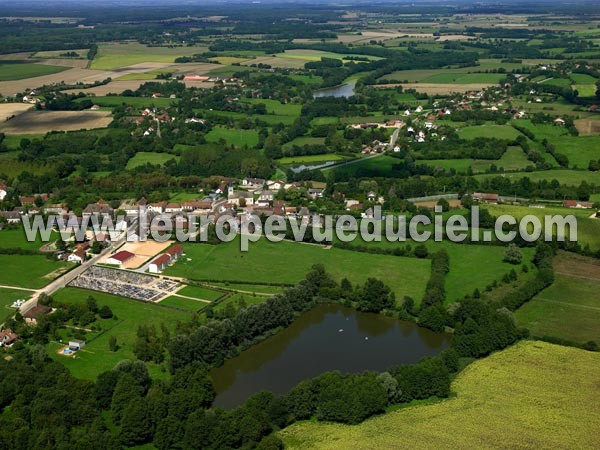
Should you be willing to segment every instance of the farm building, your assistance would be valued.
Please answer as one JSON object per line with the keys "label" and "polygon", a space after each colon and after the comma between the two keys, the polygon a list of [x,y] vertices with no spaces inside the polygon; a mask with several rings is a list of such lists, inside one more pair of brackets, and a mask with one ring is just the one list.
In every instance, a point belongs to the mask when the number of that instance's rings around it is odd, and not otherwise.
{"label": "farm building", "polygon": [[52,312],[52,308],[44,305],[36,305],[30,309],[26,312],[22,314],[22,316],[27,324],[34,325],[37,323],[37,319]]}
{"label": "farm building", "polygon": [[498,194],[492,193],[473,193],[473,197],[472,195],[473,200],[478,201],[484,203],[492,204],[496,204],[498,203],[500,198]]}
{"label": "farm building", "polygon": [[134,254],[128,251],[120,251],[111,256],[112,257],[107,258],[106,263],[108,264],[121,266],[124,263],[135,256]]}
{"label": "farm building", "polygon": [[152,273],[159,273],[166,268],[171,260],[171,256],[167,254],[163,254],[151,262],[149,266],[149,272]]}
{"label": "farm building", "polygon": [[85,259],[86,257],[86,253],[85,249],[81,248],[79,248],[76,250],[68,256],[67,260],[70,262],[82,263]]}
{"label": "farm building", "polygon": [[167,255],[173,260],[177,260],[183,253],[183,247],[180,245],[174,245],[173,247],[169,248],[166,252]]}

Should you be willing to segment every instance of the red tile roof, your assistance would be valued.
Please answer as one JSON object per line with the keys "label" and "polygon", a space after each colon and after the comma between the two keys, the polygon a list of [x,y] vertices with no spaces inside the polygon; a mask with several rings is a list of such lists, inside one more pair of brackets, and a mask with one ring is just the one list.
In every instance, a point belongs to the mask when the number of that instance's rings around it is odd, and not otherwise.
{"label": "red tile roof", "polygon": [[135,256],[134,254],[128,251],[121,251],[109,257],[112,259],[119,260],[117,261],[123,262]]}
{"label": "red tile roof", "polygon": [[151,264],[154,264],[160,266],[168,263],[170,260],[171,259],[169,255],[168,254],[164,254],[154,260]]}

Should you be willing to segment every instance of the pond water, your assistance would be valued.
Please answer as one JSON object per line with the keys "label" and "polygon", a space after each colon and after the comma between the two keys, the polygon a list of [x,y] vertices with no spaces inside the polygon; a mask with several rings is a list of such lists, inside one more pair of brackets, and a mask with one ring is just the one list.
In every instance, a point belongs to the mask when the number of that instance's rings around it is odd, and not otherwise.
{"label": "pond water", "polygon": [[214,404],[226,408],[237,406],[252,394],[264,389],[280,394],[287,392],[301,381],[328,371],[337,370],[347,373],[357,373],[366,370],[383,371],[394,365],[417,362],[424,357],[439,353],[449,346],[449,335],[430,331],[414,324],[376,314],[364,313],[335,304],[322,304],[301,315],[286,329],[243,352],[238,356],[229,360],[222,366],[210,372],[217,395]]}
{"label": "pond water", "polygon": [[313,95],[314,98],[331,96],[336,97],[350,97],[354,95],[354,89],[357,82],[350,82],[341,85],[316,91]]}

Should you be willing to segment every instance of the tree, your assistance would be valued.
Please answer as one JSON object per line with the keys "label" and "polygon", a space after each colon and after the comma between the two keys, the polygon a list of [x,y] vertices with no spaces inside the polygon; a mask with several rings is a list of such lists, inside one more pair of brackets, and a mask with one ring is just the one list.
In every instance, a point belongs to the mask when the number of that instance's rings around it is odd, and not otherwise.
{"label": "tree", "polygon": [[443,212],[451,210],[450,209],[450,205],[448,201],[446,199],[442,198],[437,203],[437,205],[441,207]]}
{"label": "tree", "polygon": [[415,248],[414,253],[416,257],[421,258],[425,258],[429,255],[428,250],[426,246],[422,244],[415,246]]}
{"label": "tree", "polygon": [[113,313],[109,306],[105,305],[103,305],[98,311],[100,318],[105,319],[109,319],[113,317]]}
{"label": "tree", "polygon": [[514,243],[510,243],[504,252],[504,256],[503,261],[507,262],[511,264],[516,265],[521,264],[523,256],[521,251]]}
{"label": "tree", "polygon": [[115,352],[117,351],[119,347],[118,346],[117,339],[115,336],[111,336],[109,339],[109,349],[111,352]]}
{"label": "tree", "polygon": [[379,312],[384,309],[392,307],[395,302],[395,298],[394,294],[389,287],[385,285],[382,281],[374,278],[369,278],[365,283],[358,293],[359,308],[361,311],[372,312]]}
{"label": "tree", "polygon": [[153,432],[152,426],[148,412],[146,399],[142,398],[135,398],[124,408],[121,420],[121,442],[127,446],[133,446],[145,443],[151,439]]}

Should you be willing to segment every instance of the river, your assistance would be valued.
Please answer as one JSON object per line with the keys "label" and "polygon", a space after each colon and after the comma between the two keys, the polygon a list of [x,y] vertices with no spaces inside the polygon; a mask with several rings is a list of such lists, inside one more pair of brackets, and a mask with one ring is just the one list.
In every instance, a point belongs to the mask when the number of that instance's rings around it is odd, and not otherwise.
{"label": "river", "polygon": [[239,405],[250,395],[264,389],[280,394],[288,391],[301,381],[328,371],[337,370],[347,373],[355,373],[367,370],[383,371],[394,365],[418,362],[422,357],[435,355],[449,346],[449,335],[433,332],[409,322],[404,322],[377,314],[364,313],[335,304],[322,304],[301,315],[289,327],[264,341],[246,350],[236,357],[226,361],[224,365],[210,372],[217,395],[213,405],[228,408]]}

